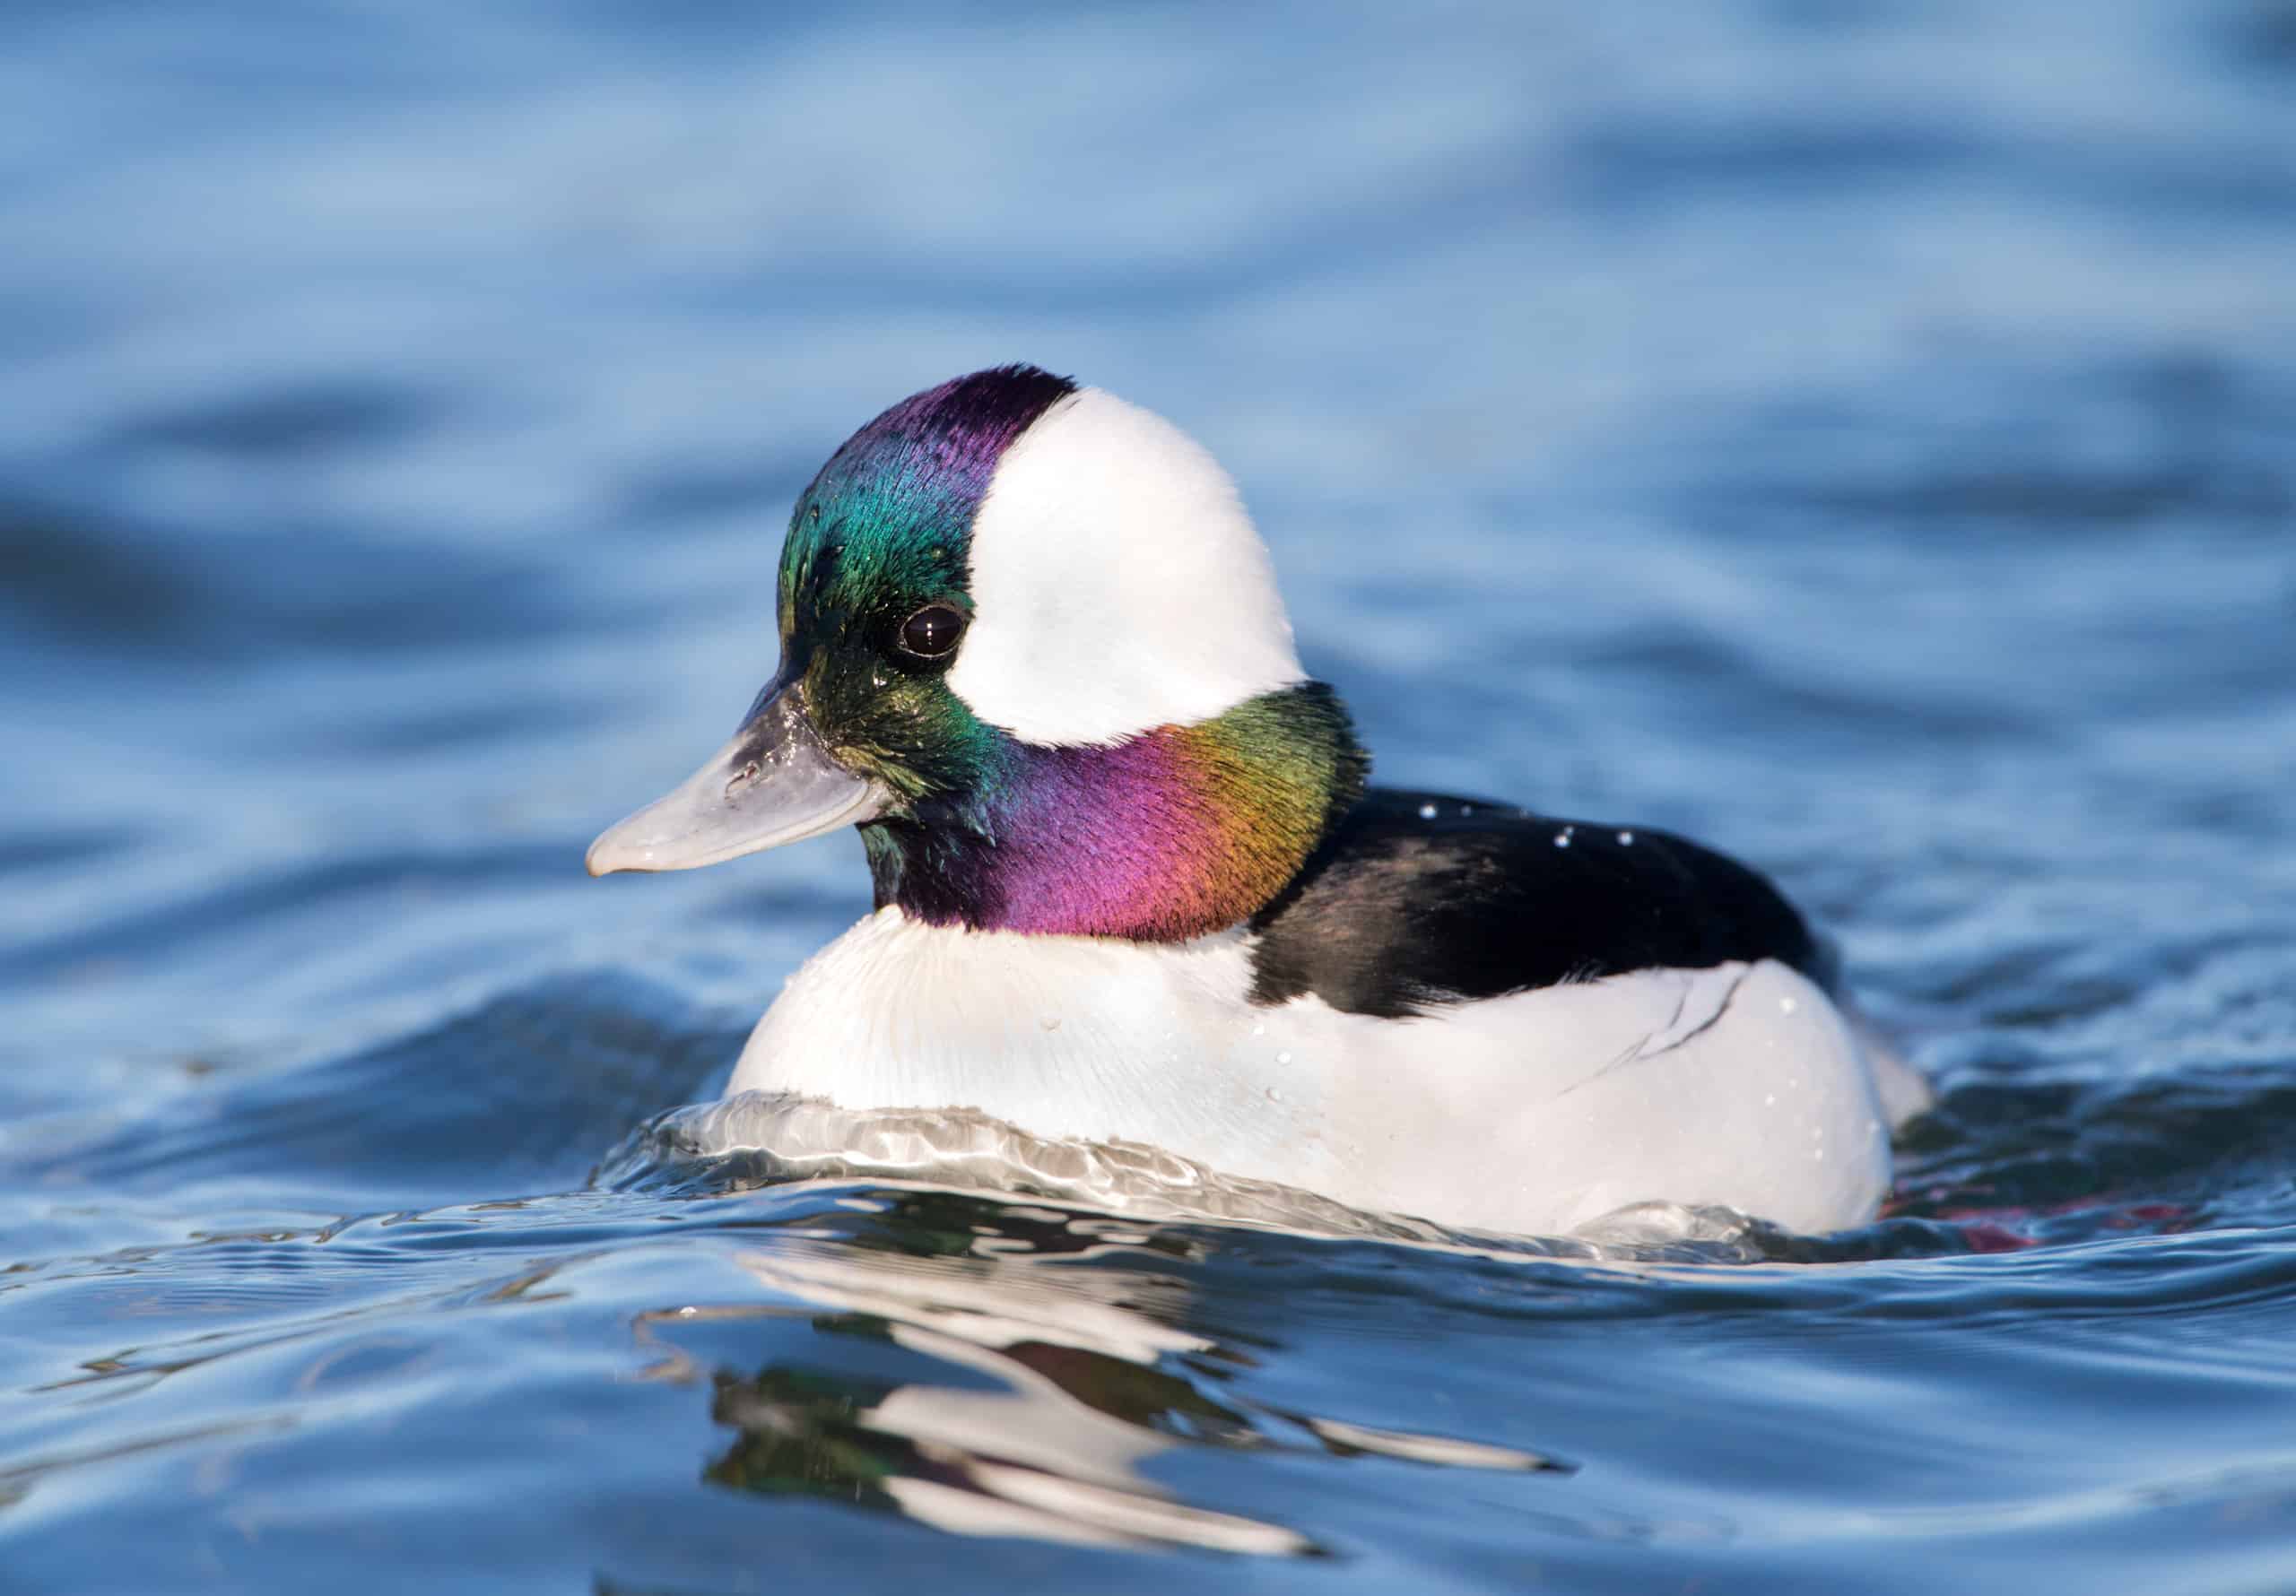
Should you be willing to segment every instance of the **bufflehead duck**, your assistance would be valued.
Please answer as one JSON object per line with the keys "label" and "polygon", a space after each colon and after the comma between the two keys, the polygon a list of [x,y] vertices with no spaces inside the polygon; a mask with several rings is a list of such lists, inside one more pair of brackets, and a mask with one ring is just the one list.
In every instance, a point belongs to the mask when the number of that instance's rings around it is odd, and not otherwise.
{"label": "bufflehead duck", "polygon": [[1456,1227],[1559,1234],[1640,1201],[1726,1205],[1800,1230],[1867,1220],[1890,1182],[1890,1129],[1921,1090],[1850,1022],[1825,945],[1761,875],[1712,851],[1654,829],[1564,821],[1473,800],[1367,788],[1368,759],[1334,690],[1304,676],[1267,553],[1226,474],[1205,451],[1159,416],[1029,366],[966,375],[901,401],[847,440],[798,499],[780,556],[778,669],[728,743],[681,787],[601,835],[587,854],[591,873],[694,868],[845,827],[860,828],[877,907],[795,973],[750,1037],[727,1090],[780,1092],[854,1111],[967,1108],[1042,1138],[1146,1143],[1222,1172]]}

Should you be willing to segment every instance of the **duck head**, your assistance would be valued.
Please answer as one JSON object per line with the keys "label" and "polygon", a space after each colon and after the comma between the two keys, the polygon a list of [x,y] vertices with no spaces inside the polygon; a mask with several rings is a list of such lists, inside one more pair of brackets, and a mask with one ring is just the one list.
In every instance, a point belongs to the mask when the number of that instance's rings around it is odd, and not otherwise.
{"label": "duck head", "polygon": [[1179,941],[1243,921],[1274,898],[1361,790],[1367,766],[1337,698],[1301,672],[1268,556],[1223,470],[1175,427],[1142,409],[1028,366],[1008,366],[961,377],[903,400],[847,440],[797,500],[779,560],[779,666],[730,741],[678,789],[601,835],[587,854],[591,873],[694,868],[851,825],[861,828],[881,907],[976,929]]}

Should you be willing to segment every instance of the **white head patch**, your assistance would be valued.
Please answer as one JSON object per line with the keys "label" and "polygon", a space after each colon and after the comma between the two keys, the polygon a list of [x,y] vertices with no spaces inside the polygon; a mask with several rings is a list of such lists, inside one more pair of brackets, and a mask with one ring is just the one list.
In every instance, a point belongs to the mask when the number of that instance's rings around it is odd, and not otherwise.
{"label": "white head patch", "polygon": [[1004,451],[971,529],[970,587],[976,612],[946,681],[981,719],[1031,743],[1106,744],[1163,724],[1201,723],[1250,698],[1304,680],[1269,557],[1229,477],[1209,453],[1166,421],[1095,388],[1057,401]]}

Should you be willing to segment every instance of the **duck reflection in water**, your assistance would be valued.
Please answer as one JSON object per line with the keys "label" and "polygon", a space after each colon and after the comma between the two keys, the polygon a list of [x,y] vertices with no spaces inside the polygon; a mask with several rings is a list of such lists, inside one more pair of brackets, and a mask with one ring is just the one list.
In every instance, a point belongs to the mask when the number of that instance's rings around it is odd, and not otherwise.
{"label": "duck reflection in water", "polygon": [[657,1375],[699,1379],[703,1362],[684,1348],[705,1325],[721,1358],[730,1351],[715,1332],[745,1321],[805,1322],[811,1333],[799,1353],[751,1370],[713,1369],[711,1418],[739,1434],[703,1470],[707,1480],[764,1494],[815,1496],[902,1514],[946,1531],[1118,1547],[1190,1546],[1241,1554],[1310,1557],[1324,1549],[1289,1528],[1243,1514],[1181,1502],[1141,1468],[1187,1444],[1246,1451],[1290,1447],[1506,1471],[1567,1471],[1568,1466],[1525,1452],[1315,1418],[1213,1393],[1253,1358],[1184,1324],[1189,1289],[1178,1276],[1111,1262],[1185,1245],[1166,1229],[1152,1236],[1109,1219],[1022,1204],[990,1206],[949,1193],[872,1189],[845,1201],[893,1220],[909,1251],[852,1245],[860,1237],[778,1238],[773,1249],[741,1252],[738,1263],[780,1303],[670,1309],[644,1317],[640,1336],[670,1349]]}

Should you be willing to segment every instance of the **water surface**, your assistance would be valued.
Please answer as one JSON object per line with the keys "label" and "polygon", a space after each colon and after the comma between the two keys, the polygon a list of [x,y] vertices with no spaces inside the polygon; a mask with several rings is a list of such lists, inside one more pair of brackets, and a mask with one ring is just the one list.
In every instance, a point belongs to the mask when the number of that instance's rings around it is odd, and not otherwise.
{"label": "water surface", "polygon": [[[25,8],[0,71],[0,673],[9,682],[0,905],[0,1584],[29,1590],[2296,1590],[2296,42],[2286,5],[1752,4],[1700,7],[1027,8],[960,29],[926,6],[766,22],[730,6],[191,4]],[[1765,866],[1842,938],[1859,996],[1942,1087],[1883,1220],[1856,1235],[1588,1259],[1135,1219],[881,1179],[790,1185],[645,1138],[651,1115],[712,1095],[781,977],[865,906],[859,847],[843,837],[686,877],[587,881],[587,839],[718,744],[772,665],[770,578],[786,506],[828,449],[885,402],[956,371],[1023,357],[1170,413],[1234,468],[1275,550],[1309,666],[1352,702],[1385,778],[1686,830]]]}

